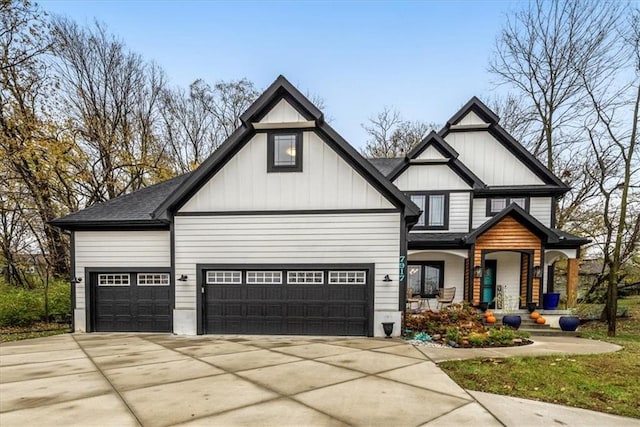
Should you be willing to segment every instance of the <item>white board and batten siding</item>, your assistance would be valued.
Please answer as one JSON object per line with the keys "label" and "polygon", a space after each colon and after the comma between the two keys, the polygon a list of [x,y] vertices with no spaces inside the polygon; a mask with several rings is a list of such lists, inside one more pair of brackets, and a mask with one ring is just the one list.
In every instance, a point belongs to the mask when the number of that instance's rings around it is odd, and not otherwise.
{"label": "white board and batten siding", "polygon": [[552,197],[531,197],[530,200],[530,206],[529,213],[544,225],[547,227],[551,227],[551,221],[553,205],[552,202]]}
{"label": "white board and batten siding", "polygon": [[416,159],[423,160],[444,160],[449,158],[447,157],[446,157],[437,149],[433,146],[427,146],[417,157],[416,155]]}
{"label": "white board and batten siding", "polygon": [[[552,207],[552,197],[530,197],[529,213],[546,227],[551,227]],[[475,229],[492,218],[486,215],[486,198],[473,198],[473,205],[472,228]]]}
{"label": "white board and batten siding", "polygon": [[319,137],[313,131],[305,131],[303,135],[303,151],[302,172],[288,173],[267,173],[267,135],[263,133],[256,134],[234,157],[181,208],[178,212],[275,210],[344,209],[385,209],[394,207],[386,198]]}
{"label": "white board and batten siding", "polygon": [[75,331],[86,331],[86,313],[85,288],[88,284],[89,277],[85,277],[85,268],[108,267],[149,267],[170,268],[170,232],[161,230],[147,231],[75,231],[75,277],[83,280],[76,284]]}
{"label": "white board and batten siding", "polygon": [[[346,264],[350,263],[375,264],[374,307],[376,314],[374,325],[379,324],[379,317],[390,315],[393,321],[399,321],[398,302],[398,262],[400,242],[400,213],[357,213],[351,214],[320,214],[209,216],[176,216],[175,221],[175,272],[177,276],[184,274],[190,278],[185,282],[176,282],[176,314],[174,318],[175,333],[195,334],[196,302],[196,264],[320,264]],[[392,278],[393,282],[382,282],[387,273]],[[374,328],[377,335],[382,332]]]}
{"label": "white board and batten siding", "polygon": [[469,132],[451,132],[444,138],[459,154],[458,158],[484,182],[489,186],[510,185],[541,185],[545,183],[526,165],[497,140],[488,131],[473,131]]}
{"label": "white board and batten siding", "polygon": [[260,123],[283,123],[302,122],[307,121],[302,114],[301,114],[284,99],[281,99],[260,121]]}
{"label": "white board and batten siding", "polygon": [[462,126],[485,126],[489,123],[486,122],[478,116],[475,112],[471,111],[470,111],[459,121],[455,125]]}
{"label": "white board and batten siding", "polygon": [[447,165],[439,164],[434,165],[411,165],[399,176],[394,180],[394,184],[402,191],[433,191],[456,190],[465,190],[470,189],[469,185]]}

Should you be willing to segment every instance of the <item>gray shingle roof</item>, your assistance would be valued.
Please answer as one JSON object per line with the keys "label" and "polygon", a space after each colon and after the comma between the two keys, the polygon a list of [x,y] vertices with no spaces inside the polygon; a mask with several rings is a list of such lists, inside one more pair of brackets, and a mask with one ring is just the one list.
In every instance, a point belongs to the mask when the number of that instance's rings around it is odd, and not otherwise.
{"label": "gray shingle roof", "polygon": [[104,225],[112,224],[147,225],[162,224],[162,222],[153,219],[151,214],[171,193],[177,189],[190,174],[186,173],[171,179],[107,201],[93,205],[87,208],[54,220],[50,224],[71,229],[80,226],[100,223]]}
{"label": "gray shingle roof", "polygon": [[403,162],[404,158],[371,158],[367,160],[384,175],[387,176],[393,171],[396,166]]}

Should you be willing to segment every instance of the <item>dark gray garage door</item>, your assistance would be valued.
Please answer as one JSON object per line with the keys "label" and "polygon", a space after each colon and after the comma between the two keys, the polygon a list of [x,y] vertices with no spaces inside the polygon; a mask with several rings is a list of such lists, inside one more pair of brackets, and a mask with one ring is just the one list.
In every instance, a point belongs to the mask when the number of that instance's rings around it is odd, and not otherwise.
{"label": "dark gray garage door", "polygon": [[92,278],[94,293],[93,308],[94,330],[100,332],[171,332],[171,290],[169,274],[162,272],[133,273],[129,272],[92,273]]}
{"label": "dark gray garage door", "polygon": [[205,289],[203,301],[203,332],[211,334],[277,334],[316,335],[342,335],[365,336],[370,335],[369,329],[371,285],[371,271],[366,269],[329,269],[315,268],[290,270],[248,269],[227,269],[203,270],[201,279]]}

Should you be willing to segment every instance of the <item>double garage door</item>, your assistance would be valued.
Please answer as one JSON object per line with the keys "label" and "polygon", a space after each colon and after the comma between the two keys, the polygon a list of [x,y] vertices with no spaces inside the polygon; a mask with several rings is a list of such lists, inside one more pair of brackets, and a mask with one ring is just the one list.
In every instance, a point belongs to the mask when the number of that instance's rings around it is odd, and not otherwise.
{"label": "double garage door", "polygon": [[287,269],[269,268],[208,268],[200,270],[204,292],[203,303],[203,334],[257,334],[338,335],[366,336],[371,334],[369,325],[372,294],[372,273],[370,269],[346,268],[291,268]]}
{"label": "double garage door", "polygon": [[100,332],[171,332],[171,294],[170,277],[168,272],[149,271],[145,272],[96,272],[91,274],[93,295],[91,308],[92,312],[93,330]]}

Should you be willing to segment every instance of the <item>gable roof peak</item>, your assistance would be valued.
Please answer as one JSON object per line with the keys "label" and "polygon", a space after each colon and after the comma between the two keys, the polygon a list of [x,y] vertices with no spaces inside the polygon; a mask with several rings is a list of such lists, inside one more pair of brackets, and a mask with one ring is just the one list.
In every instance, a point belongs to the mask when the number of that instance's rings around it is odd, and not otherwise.
{"label": "gable roof peak", "polygon": [[406,157],[409,159],[413,159],[420,155],[427,147],[432,145],[442,154],[446,157],[454,159],[459,156],[458,152],[445,141],[436,131],[432,130],[427,136],[410,151],[407,153]]}
{"label": "gable roof peak", "polygon": [[242,124],[248,128],[252,127],[251,123],[258,121],[278,102],[283,98],[310,121],[316,121],[317,125],[323,123],[324,119],[323,113],[303,94],[281,74],[273,82],[254,102],[240,117]]}
{"label": "gable roof peak", "polygon": [[494,112],[484,103],[477,97],[473,96],[464,106],[447,121],[447,126],[451,126],[455,125],[470,112],[473,112],[490,125],[494,125],[499,122],[499,118],[495,112]]}
{"label": "gable roof peak", "polygon": [[544,225],[539,221],[515,203],[511,204],[471,233],[467,235],[465,240],[467,244],[475,243],[476,239],[507,217],[511,217],[535,234],[539,236],[546,243],[558,243],[558,236],[552,230]]}

